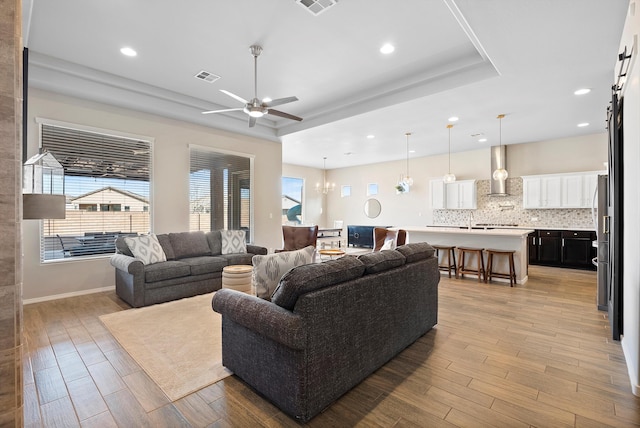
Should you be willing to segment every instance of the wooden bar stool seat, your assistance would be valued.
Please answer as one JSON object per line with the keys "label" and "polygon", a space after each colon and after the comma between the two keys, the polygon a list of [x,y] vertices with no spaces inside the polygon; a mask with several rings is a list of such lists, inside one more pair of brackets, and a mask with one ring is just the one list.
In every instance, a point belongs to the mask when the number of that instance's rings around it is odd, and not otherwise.
{"label": "wooden bar stool seat", "polygon": [[[513,287],[513,284],[516,283],[516,279],[514,257],[515,250],[507,250],[487,249],[488,256],[487,263],[487,271],[485,277],[485,282],[490,282],[492,277],[502,278],[509,279],[510,287]],[[493,271],[493,256],[507,256],[508,258],[509,273],[502,273]]]}
{"label": "wooden bar stool seat", "polygon": [[[484,249],[480,248],[464,247],[458,246],[458,275],[462,278],[464,274],[476,274],[478,277],[478,282],[483,282],[484,278],[483,278],[486,273],[484,265],[483,253]],[[477,268],[473,268],[465,265],[466,257],[467,254],[472,255],[476,255],[477,259]]]}
{"label": "wooden bar stool seat", "polygon": [[455,253],[455,246],[439,245],[431,245],[436,251],[436,257],[439,257],[439,251],[446,251],[443,255],[442,260],[438,266],[440,270],[444,271],[448,271],[448,277],[451,278],[451,273],[452,269],[456,278],[458,277]]}

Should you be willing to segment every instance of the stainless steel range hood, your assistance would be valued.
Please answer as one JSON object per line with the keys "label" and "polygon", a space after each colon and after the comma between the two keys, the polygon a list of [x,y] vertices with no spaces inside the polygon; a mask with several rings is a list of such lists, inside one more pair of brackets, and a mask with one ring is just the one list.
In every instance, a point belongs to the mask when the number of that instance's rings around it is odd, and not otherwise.
{"label": "stainless steel range hood", "polygon": [[490,189],[489,196],[508,196],[506,185],[506,180],[497,180],[493,179],[493,171],[499,168],[507,169],[506,160],[506,153],[507,147],[503,145],[491,147],[491,154]]}

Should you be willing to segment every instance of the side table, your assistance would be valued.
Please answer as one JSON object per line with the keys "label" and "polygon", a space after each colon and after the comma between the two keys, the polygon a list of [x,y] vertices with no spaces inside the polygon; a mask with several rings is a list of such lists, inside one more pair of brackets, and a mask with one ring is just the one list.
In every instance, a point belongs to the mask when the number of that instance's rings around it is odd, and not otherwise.
{"label": "side table", "polygon": [[250,265],[230,265],[223,268],[222,275],[222,288],[227,288],[255,295],[255,291],[252,286],[252,271],[253,267]]}

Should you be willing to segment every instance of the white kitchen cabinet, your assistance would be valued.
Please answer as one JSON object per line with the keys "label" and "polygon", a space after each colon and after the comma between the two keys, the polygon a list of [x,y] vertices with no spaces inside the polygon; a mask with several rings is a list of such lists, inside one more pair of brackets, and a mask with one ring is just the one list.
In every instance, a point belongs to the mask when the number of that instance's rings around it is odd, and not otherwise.
{"label": "white kitchen cabinet", "polygon": [[433,209],[477,209],[477,201],[476,180],[463,180],[450,183],[446,183],[441,179],[435,179],[430,181],[431,201]]}
{"label": "white kitchen cabinet", "polygon": [[435,179],[430,181],[430,189],[431,205],[432,209],[445,209],[445,192],[444,181],[441,179]]}
{"label": "white kitchen cabinet", "polygon": [[523,176],[523,208],[528,209],[548,209],[571,208],[591,208],[593,193],[597,184],[597,178],[598,172],[581,172],[579,173],[557,174],[552,174],[532,176]]}

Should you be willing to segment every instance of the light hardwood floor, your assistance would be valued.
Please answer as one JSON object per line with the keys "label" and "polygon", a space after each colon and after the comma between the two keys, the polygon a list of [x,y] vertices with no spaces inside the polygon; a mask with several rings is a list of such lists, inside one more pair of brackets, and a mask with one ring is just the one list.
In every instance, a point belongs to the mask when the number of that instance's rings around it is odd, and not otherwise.
{"label": "light hardwood floor", "polygon": [[[640,399],[631,394],[628,375],[620,344],[609,339],[608,321],[605,313],[597,311],[595,303],[596,273],[531,266],[528,284],[510,288],[502,284],[479,284],[474,279],[456,280],[443,276],[439,288],[439,321],[437,326],[310,422],[308,426],[425,427],[453,426],[468,427],[628,427],[640,425]],[[119,345],[99,321],[98,316],[128,308],[111,292],[107,292],[24,306],[25,337],[28,351],[24,359],[25,423],[26,427],[143,427],[212,427],[295,426],[299,425],[233,376],[172,403]]]}

